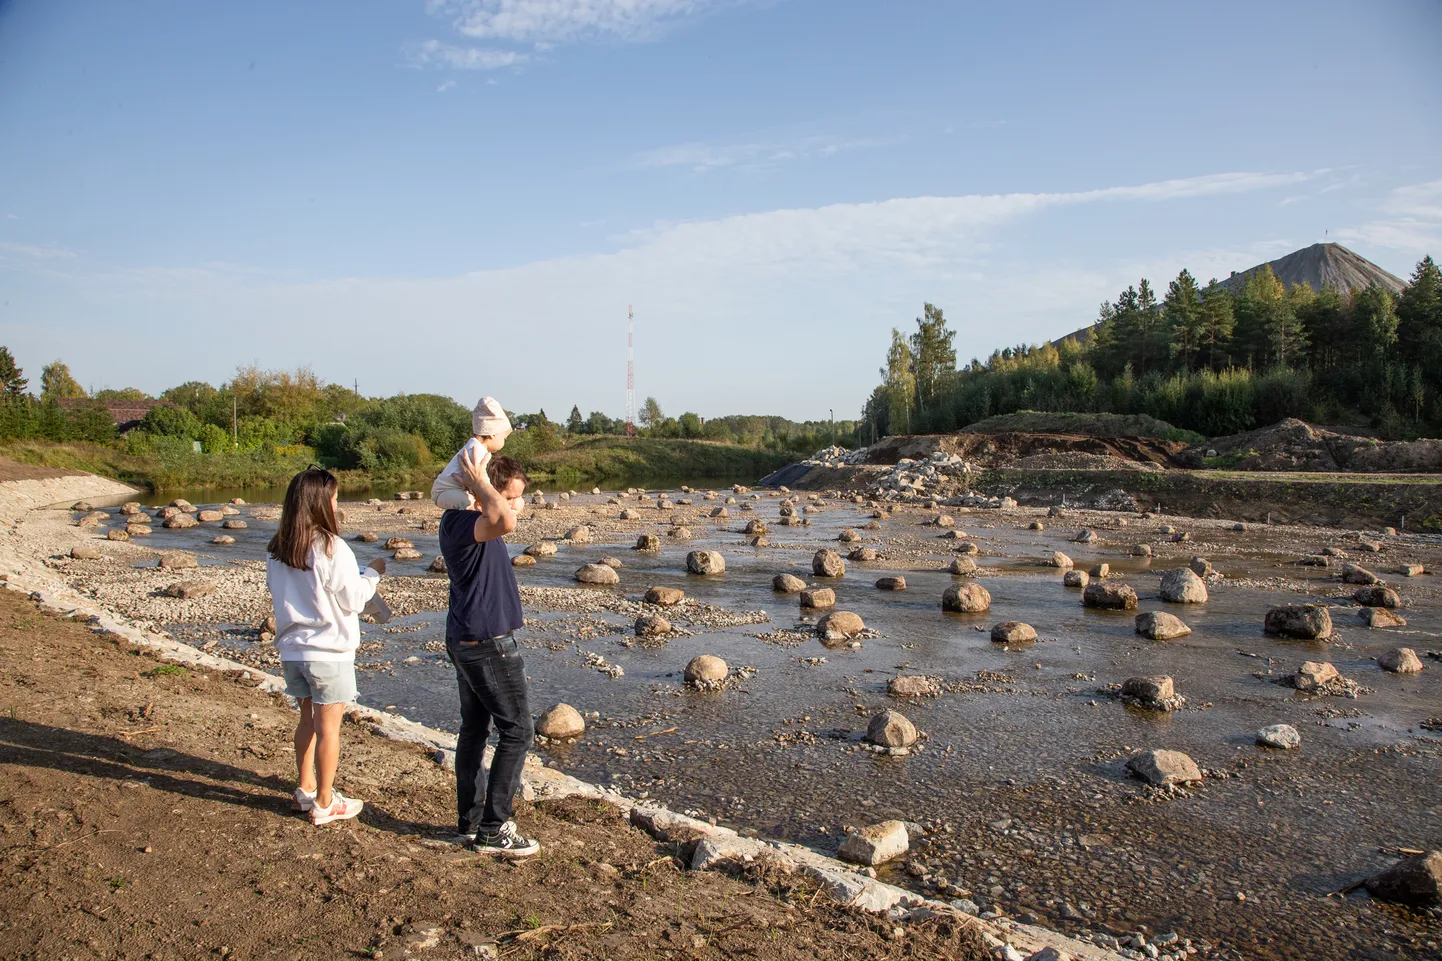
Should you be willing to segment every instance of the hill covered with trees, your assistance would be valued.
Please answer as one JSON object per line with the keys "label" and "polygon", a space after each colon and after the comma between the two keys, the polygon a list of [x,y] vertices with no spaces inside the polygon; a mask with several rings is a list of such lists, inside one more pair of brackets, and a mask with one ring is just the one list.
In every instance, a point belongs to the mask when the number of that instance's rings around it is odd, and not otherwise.
{"label": "hill covered with trees", "polygon": [[1428,255],[1397,294],[1378,281],[1347,291],[1327,282],[1318,290],[1310,282],[1283,283],[1266,264],[1250,271],[1235,292],[1214,279],[1203,286],[1185,269],[1159,294],[1146,278],[1102,305],[1095,323],[1058,343],[1006,347],[957,369],[954,338],[941,309],[928,303],[909,337],[895,328],[879,385],[865,404],[861,432],[884,434],[951,432],[993,416],[1021,411],[1141,413],[1208,436],[1236,433],[1293,417],[1320,423],[1364,423],[1386,437],[1411,436],[1442,430],[1442,273]]}

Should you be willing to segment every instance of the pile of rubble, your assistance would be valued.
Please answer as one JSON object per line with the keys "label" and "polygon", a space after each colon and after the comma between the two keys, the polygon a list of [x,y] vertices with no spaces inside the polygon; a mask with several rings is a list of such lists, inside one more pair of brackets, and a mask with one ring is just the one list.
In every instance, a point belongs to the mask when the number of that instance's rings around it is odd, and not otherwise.
{"label": "pile of rubble", "polygon": [[808,466],[835,467],[853,466],[866,463],[867,456],[869,452],[869,448],[862,448],[855,450],[848,450],[835,445],[818,451],[802,462]]}
{"label": "pile of rubble", "polygon": [[927,460],[900,459],[893,469],[877,478],[871,485],[886,495],[927,497],[932,496],[946,496],[954,492],[956,487],[966,488],[965,478],[973,472],[973,465],[957,456],[936,450]]}

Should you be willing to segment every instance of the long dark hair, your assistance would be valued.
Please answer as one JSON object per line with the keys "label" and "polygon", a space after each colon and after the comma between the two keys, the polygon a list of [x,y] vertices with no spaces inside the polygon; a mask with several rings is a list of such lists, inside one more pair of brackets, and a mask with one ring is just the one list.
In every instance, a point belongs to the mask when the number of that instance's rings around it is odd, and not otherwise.
{"label": "long dark hair", "polygon": [[308,554],[318,533],[326,534],[325,549],[328,557],[332,551],[331,540],[341,535],[331,500],[338,490],[337,478],[330,472],[313,466],[293,477],[286,492],[278,529],[268,544],[268,551],[272,557],[293,568],[309,571]]}

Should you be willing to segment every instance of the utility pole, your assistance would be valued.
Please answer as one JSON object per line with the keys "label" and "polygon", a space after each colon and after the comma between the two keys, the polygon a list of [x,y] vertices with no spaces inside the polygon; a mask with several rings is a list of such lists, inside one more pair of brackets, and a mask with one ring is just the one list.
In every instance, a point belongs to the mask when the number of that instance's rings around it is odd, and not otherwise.
{"label": "utility pole", "polygon": [[835,448],[835,437],[834,414],[834,409],[829,409],[830,421],[831,447]]}
{"label": "utility pole", "polygon": [[238,447],[238,400],[233,391],[232,401],[233,399],[233,446]]}

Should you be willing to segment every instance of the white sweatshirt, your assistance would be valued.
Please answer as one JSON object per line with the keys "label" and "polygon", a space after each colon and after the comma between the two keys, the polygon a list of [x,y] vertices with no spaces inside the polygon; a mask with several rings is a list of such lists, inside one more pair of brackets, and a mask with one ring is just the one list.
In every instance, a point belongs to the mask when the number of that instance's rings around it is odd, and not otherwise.
{"label": "white sweatshirt", "polygon": [[466,450],[472,450],[482,469],[486,466],[492,454],[477,437],[471,437],[450,460],[433,483],[431,494],[433,500],[444,491],[455,490],[465,491],[464,486],[451,475],[460,472],[460,456]]}
{"label": "white sweatshirt", "polygon": [[319,534],[307,557],[311,570],[295,569],[272,557],[267,560],[267,582],[272,598],[277,631],[275,643],[282,661],[352,661],[360,639],[358,614],[375,593],[380,575],[372,568],[360,569],[352,549],[339,537],[330,538],[331,553],[328,557],[324,545],[325,534]]}

